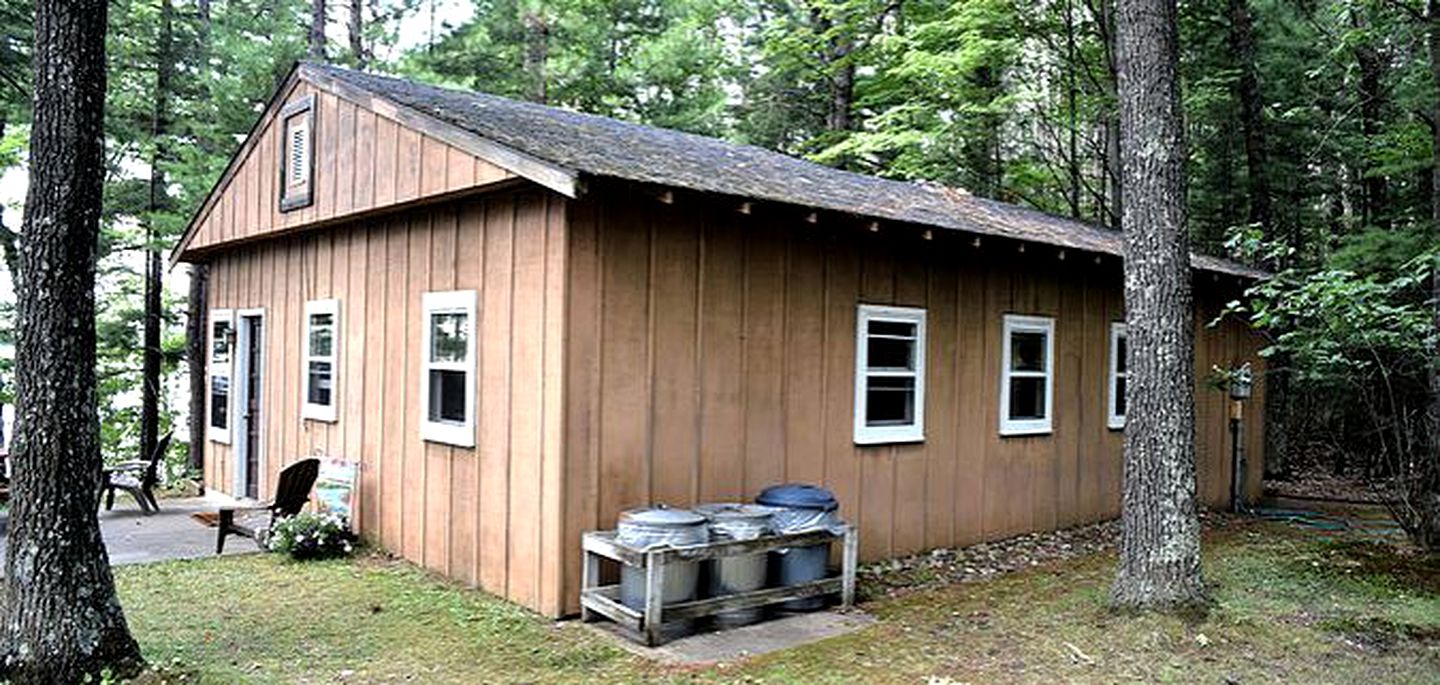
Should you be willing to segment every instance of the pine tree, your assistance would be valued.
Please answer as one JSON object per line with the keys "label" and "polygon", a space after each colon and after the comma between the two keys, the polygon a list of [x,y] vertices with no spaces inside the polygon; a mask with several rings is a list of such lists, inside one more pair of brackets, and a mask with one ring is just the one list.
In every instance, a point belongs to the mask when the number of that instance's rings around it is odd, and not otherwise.
{"label": "pine tree", "polygon": [[105,42],[107,7],[105,0],[55,0],[37,4],[35,16],[33,129],[30,142],[31,172],[21,239],[17,368],[18,415],[4,585],[4,676],[16,683],[74,683],[110,667],[127,676],[138,670],[141,657],[118,600],[96,517],[101,464],[95,389],[95,274],[104,164],[103,135],[106,82]]}

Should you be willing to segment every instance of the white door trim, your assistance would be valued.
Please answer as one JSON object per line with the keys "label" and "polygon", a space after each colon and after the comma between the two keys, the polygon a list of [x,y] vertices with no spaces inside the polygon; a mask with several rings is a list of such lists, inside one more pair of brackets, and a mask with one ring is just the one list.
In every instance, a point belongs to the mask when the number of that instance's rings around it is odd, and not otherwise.
{"label": "white door trim", "polygon": [[264,500],[266,483],[263,477],[266,471],[264,444],[266,408],[263,404],[264,398],[263,389],[268,380],[265,375],[266,359],[266,349],[264,337],[268,330],[264,308],[236,309],[234,323],[236,334],[236,343],[233,358],[235,371],[231,386],[236,389],[234,406],[236,410],[236,438],[234,442],[234,484],[232,496],[238,499],[245,499],[246,466],[248,445],[247,435],[249,418],[246,409],[249,403],[249,386],[248,382],[250,361],[248,353],[251,333],[249,319],[258,318],[261,324],[260,363],[259,375],[261,379],[262,395],[260,399],[262,420],[257,429],[257,444],[259,448],[256,463],[261,477],[257,481],[257,499]]}

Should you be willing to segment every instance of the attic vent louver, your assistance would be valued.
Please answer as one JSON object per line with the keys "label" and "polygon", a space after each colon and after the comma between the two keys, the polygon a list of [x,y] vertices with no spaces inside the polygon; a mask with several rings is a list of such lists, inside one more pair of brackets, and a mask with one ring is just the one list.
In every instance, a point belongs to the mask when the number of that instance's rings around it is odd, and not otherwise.
{"label": "attic vent louver", "polygon": [[282,109],[279,118],[281,129],[279,138],[280,182],[279,207],[281,212],[311,206],[313,199],[315,121],[314,112],[314,95],[295,100]]}

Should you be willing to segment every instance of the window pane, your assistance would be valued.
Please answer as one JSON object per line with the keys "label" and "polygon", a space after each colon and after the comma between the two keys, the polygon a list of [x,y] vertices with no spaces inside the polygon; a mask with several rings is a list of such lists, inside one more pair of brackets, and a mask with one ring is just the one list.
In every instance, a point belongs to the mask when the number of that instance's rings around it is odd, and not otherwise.
{"label": "window pane", "polygon": [[469,334],[469,316],[464,313],[436,313],[431,315],[431,362],[462,362],[466,360]]}
{"label": "window pane", "polygon": [[333,371],[331,362],[311,361],[308,368],[309,380],[307,403],[326,406],[331,404],[333,381]]}
{"label": "window pane", "polygon": [[445,370],[429,370],[429,383],[430,383],[427,415],[431,422],[464,423],[466,418],[465,406],[466,402],[466,373],[461,371]]}
{"label": "window pane", "polygon": [[878,335],[912,337],[916,337],[916,324],[909,322],[879,321],[869,321],[869,335]]}
{"label": "window pane", "polygon": [[210,426],[225,429],[228,425],[228,407],[229,377],[215,376],[211,378],[210,399]]}
{"label": "window pane", "polygon": [[1037,332],[1011,332],[1011,369],[1018,371],[1045,371],[1046,334]]}
{"label": "window pane", "polygon": [[1116,367],[1119,373],[1125,373],[1128,369],[1127,346],[1127,336],[1122,334],[1117,337],[1116,344],[1116,352],[1117,356],[1116,363]]}
{"label": "window pane", "polygon": [[327,357],[332,355],[334,328],[334,315],[326,313],[312,315],[309,322],[310,326],[310,354],[314,356]]}
{"label": "window pane", "polygon": [[223,321],[218,321],[213,323],[212,328],[212,362],[224,364],[229,362],[229,336],[230,326],[229,322]]}
{"label": "window pane", "polygon": [[1127,379],[1123,376],[1116,378],[1115,391],[1115,413],[1117,417],[1122,417],[1126,416],[1126,397]]}
{"label": "window pane", "polygon": [[874,369],[895,369],[914,370],[914,341],[870,337],[867,343],[868,367]]}
{"label": "window pane", "polygon": [[866,426],[876,426],[912,425],[915,420],[915,378],[871,377],[868,381],[866,401]]}
{"label": "window pane", "polygon": [[1009,413],[1009,418],[1013,420],[1036,420],[1045,418],[1045,382],[1043,378],[1024,377],[1024,378],[1010,378]]}

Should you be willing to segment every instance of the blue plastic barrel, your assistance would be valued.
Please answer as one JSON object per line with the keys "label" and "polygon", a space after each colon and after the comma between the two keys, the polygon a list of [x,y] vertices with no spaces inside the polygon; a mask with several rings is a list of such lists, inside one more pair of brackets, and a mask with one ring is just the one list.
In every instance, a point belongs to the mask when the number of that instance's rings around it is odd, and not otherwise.
{"label": "blue plastic barrel", "polygon": [[[767,487],[755,500],[759,504],[779,509],[772,519],[772,526],[776,533],[787,534],[830,528],[838,524],[838,502],[830,491],[814,485],[792,483]],[[777,586],[794,586],[825,578],[827,572],[829,553],[829,543],[783,549],[772,553],[771,564],[773,584]],[[810,611],[824,607],[824,597],[814,597],[782,603],[779,608],[790,611]]]}

